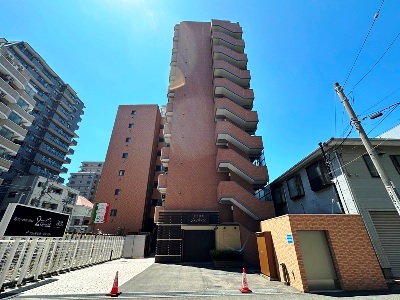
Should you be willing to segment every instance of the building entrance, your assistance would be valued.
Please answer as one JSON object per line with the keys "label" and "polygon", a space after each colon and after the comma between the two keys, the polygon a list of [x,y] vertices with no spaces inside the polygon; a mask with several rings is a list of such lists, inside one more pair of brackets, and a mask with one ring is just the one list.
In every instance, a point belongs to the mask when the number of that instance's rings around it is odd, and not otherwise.
{"label": "building entrance", "polygon": [[183,253],[182,257],[184,262],[211,262],[210,251],[215,248],[215,230],[183,230]]}

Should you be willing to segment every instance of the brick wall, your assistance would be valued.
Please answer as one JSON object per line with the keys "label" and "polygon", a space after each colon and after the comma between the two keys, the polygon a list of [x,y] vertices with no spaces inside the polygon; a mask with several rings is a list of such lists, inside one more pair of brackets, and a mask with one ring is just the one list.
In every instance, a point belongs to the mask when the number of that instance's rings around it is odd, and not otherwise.
{"label": "brick wall", "polygon": [[[333,261],[342,290],[372,290],[387,289],[387,286],[361,217],[358,215],[286,215],[261,222],[261,231],[271,231],[278,266],[281,263],[285,263],[289,272],[290,280],[292,286],[302,291],[309,291],[297,234],[297,230],[325,230],[332,255]],[[286,234],[293,234],[294,244],[288,244],[286,238]],[[279,271],[281,281],[283,277],[282,270],[280,266]]]}

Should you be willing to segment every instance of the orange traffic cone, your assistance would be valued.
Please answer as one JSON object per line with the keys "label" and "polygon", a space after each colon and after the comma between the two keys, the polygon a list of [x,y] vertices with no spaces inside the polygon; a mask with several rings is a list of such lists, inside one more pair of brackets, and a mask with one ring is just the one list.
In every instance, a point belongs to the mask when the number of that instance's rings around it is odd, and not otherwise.
{"label": "orange traffic cone", "polygon": [[251,293],[253,292],[249,289],[247,281],[245,268],[243,268],[242,273],[242,288],[239,290],[243,293]]}
{"label": "orange traffic cone", "polygon": [[120,292],[118,292],[118,272],[117,270],[116,274],[113,284],[112,288],[110,293],[106,294],[106,296],[117,297],[122,293]]}

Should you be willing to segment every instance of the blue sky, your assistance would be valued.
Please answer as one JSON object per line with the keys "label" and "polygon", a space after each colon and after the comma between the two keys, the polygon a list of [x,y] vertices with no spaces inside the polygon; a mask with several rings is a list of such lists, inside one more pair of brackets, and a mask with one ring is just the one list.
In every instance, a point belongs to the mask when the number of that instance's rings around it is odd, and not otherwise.
{"label": "blue sky", "polygon": [[[11,41],[20,40],[28,42],[48,63],[59,76],[74,88],[86,107],[78,133],[79,137],[71,163],[68,167],[70,172],[76,172],[82,160],[104,161],[118,105],[125,104],[152,104],[165,105],[174,25],[182,21],[209,21],[214,18],[241,23],[249,61],[248,66],[252,77],[251,86],[255,94],[254,109],[258,111],[260,121],[257,134],[262,136],[271,181],[318,147],[318,143],[347,134],[349,119],[333,89],[333,83],[337,81],[343,85],[346,78],[382,1],[378,0],[306,0],[302,1],[274,0],[257,1],[131,0],[16,0],[10,1],[0,0],[2,13],[0,35]],[[399,101],[400,91],[381,101],[399,88],[400,52],[400,37],[369,75],[349,94],[357,82],[377,61],[400,31],[399,17],[400,1],[386,0],[345,88],[357,114],[372,113]],[[366,130],[372,137],[400,123],[400,109],[379,119],[362,121]],[[380,101],[373,109],[365,111]]]}

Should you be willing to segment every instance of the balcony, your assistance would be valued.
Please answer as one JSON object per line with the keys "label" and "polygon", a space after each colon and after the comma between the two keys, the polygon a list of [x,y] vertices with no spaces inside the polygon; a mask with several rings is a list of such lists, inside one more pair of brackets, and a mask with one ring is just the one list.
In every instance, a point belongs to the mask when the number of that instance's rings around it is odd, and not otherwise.
{"label": "balcony", "polygon": [[68,125],[68,123],[64,120],[57,114],[54,114],[52,119],[50,120],[53,122],[58,126],[63,129],[66,133],[72,136],[75,136],[74,132],[67,127]]}
{"label": "balcony", "polygon": [[263,187],[267,183],[269,179],[267,169],[265,166],[256,166],[251,163],[248,159],[242,156],[234,150],[230,149],[218,149],[216,162],[217,166],[217,172],[233,172],[251,184],[255,187]]}
{"label": "balcony", "polygon": [[163,136],[164,136],[165,143],[170,144],[171,140],[171,127],[170,123],[166,123],[164,126],[163,132]]}
{"label": "balcony", "polygon": [[244,108],[248,109],[252,109],[253,105],[254,98],[254,94],[252,89],[245,89],[227,79],[223,78],[214,78],[214,96],[221,98],[227,98],[233,101]]}
{"label": "balcony", "polygon": [[226,47],[238,53],[243,53],[244,51],[245,44],[243,40],[244,39],[237,39],[226,34],[222,32],[213,32],[212,35],[212,42],[213,46],[216,46],[221,45]]}
{"label": "balcony", "polygon": [[164,211],[165,209],[165,207],[163,206],[157,206],[155,207],[154,216],[154,223],[158,223],[159,219],[160,211]]}
{"label": "balcony", "polygon": [[16,103],[17,100],[19,96],[17,91],[12,88],[5,80],[0,77],[0,95],[4,90],[5,95],[2,97],[5,99],[9,102],[12,103]]}
{"label": "balcony", "polygon": [[14,83],[18,88],[23,89],[24,89],[24,85],[27,83],[27,79],[4,57],[6,56],[0,55],[0,71],[1,73],[10,74],[14,79]]}
{"label": "balcony", "polygon": [[[41,153],[37,153],[34,158],[35,163],[46,168],[54,171],[57,173],[66,173],[62,171],[64,170],[62,169],[67,169],[62,167],[62,164],[53,163],[52,161],[47,159]],[[47,160],[45,160],[41,159],[44,158]]]}
{"label": "balcony", "polygon": [[68,155],[73,155],[74,153],[74,149],[70,148],[69,147],[67,154]]}
{"label": "balcony", "polygon": [[0,127],[5,126],[12,131],[13,131],[16,136],[14,138],[23,141],[27,133],[27,130],[18,125],[12,121],[8,119],[0,119]]}
{"label": "balcony", "polygon": [[22,117],[25,121],[26,122],[24,122],[26,126],[31,126],[32,123],[35,118],[35,117],[31,115],[26,111],[19,106],[18,104],[14,103],[15,104],[10,104],[10,108],[13,110]]}
{"label": "balcony", "polygon": [[8,150],[8,154],[11,155],[16,155],[20,147],[20,145],[14,143],[8,139],[0,135],[0,145]]}
{"label": "balcony", "polygon": [[232,23],[228,21],[216,20],[212,20],[211,23],[212,32],[213,34],[216,32],[221,32],[230,36],[237,39],[241,39],[242,37],[242,30],[241,26],[237,23]]}
{"label": "balcony", "polygon": [[230,100],[226,98],[215,98],[215,120],[219,121],[227,119],[234,123],[238,126],[242,128],[250,134],[254,134],[257,128],[258,121],[258,115],[256,111],[252,111],[244,109],[244,108]]}
{"label": "balcony", "polygon": [[219,45],[220,46],[213,46],[212,50],[213,54],[213,59],[216,60],[222,60],[227,62],[236,67],[244,70],[247,69],[247,55],[243,53],[238,53],[234,51],[223,46]]}
{"label": "balcony", "polygon": [[168,90],[167,96],[168,100],[168,102],[173,102],[174,96],[174,92],[172,90]]}
{"label": "balcony", "polygon": [[34,109],[32,108],[36,105],[36,101],[23,90],[21,90],[19,91],[20,97],[21,97],[30,105],[30,109]]}
{"label": "balcony", "polygon": [[0,172],[7,172],[11,166],[12,165],[12,161],[4,159],[5,158],[0,158]]}
{"label": "balcony", "polygon": [[63,142],[68,145],[71,143],[71,139],[66,136],[61,131],[60,133],[60,129],[56,127],[56,125],[52,122],[51,121],[49,127],[48,125],[48,130],[54,135],[60,139]]}
{"label": "balcony", "polygon": [[[69,151],[68,145],[61,140],[61,139],[56,136],[54,136],[48,132],[46,132],[43,138],[47,143],[53,146],[59,150],[64,153],[68,151]],[[51,129],[50,131],[52,132]]]}
{"label": "balcony", "polygon": [[70,104],[74,105],[75,103],[74,101],[66,91],[65,90],[63,94],[62,94],[65,98]]}
{"label": "balcony", "polygon": [[259,221],[275,217],[274,205],[272,201],[264,202],[259,200],[251,193],[246,190],[235,181],[221,181],[218,186],[217,192],[217,196],[220,204],[230,205],[234,205],[239,208],[255,220]]}
{"label": "balcony", "polygon": [[166,118],[168,123],[172,121],[171,120],[173,116],[173,103],[169,102],[168,104],[167,102],[166,109]]}
{"label": "balcony", "polygon": [[250,73],[248,70],[244,70],[240,69],[225,61],[221,60],[213,60],[214,77],[222,77],[227,79],[244,88],[249,88],[250,84],[250,77],[251,79]]}
{"label": "balcony", "polygon": [[77,142],[74,138],[71,142],[71,146],[76,146],[77,144]]}
{"label": "balcony", "polygon": [[173,53],[171,57],[171,61],[170,66],[175,67],[177,66],[177,53]]}
{"label": "balcony", "polygon": [[245,153],[250,156],[258,156],[263,149],[262,137],[258,136],[252,136],[247,133],[240,128],[231,123],[227,121],[221,121],[216,123],[216,145],[226,145],[228,142],[238,148]]}
{"label": "balcony", "polygon": [[164,167],[168,167],[169,159],[169,157],[170,147],[163,147],[161,150],[161,155],[160,159],[162,164]]}
{"label": "balcony", "polygon": [[11,110],[8,106],[1,102],[0,103],[0,118],[3,119],[8,119],[9,113],[10,115]]}
{"label": "balcony", "polygon": [[165,174],[160,174],[158,177],[158,184],[157,188],[158,190],[161,194],[165,194],[167,189],[167,175]]}

